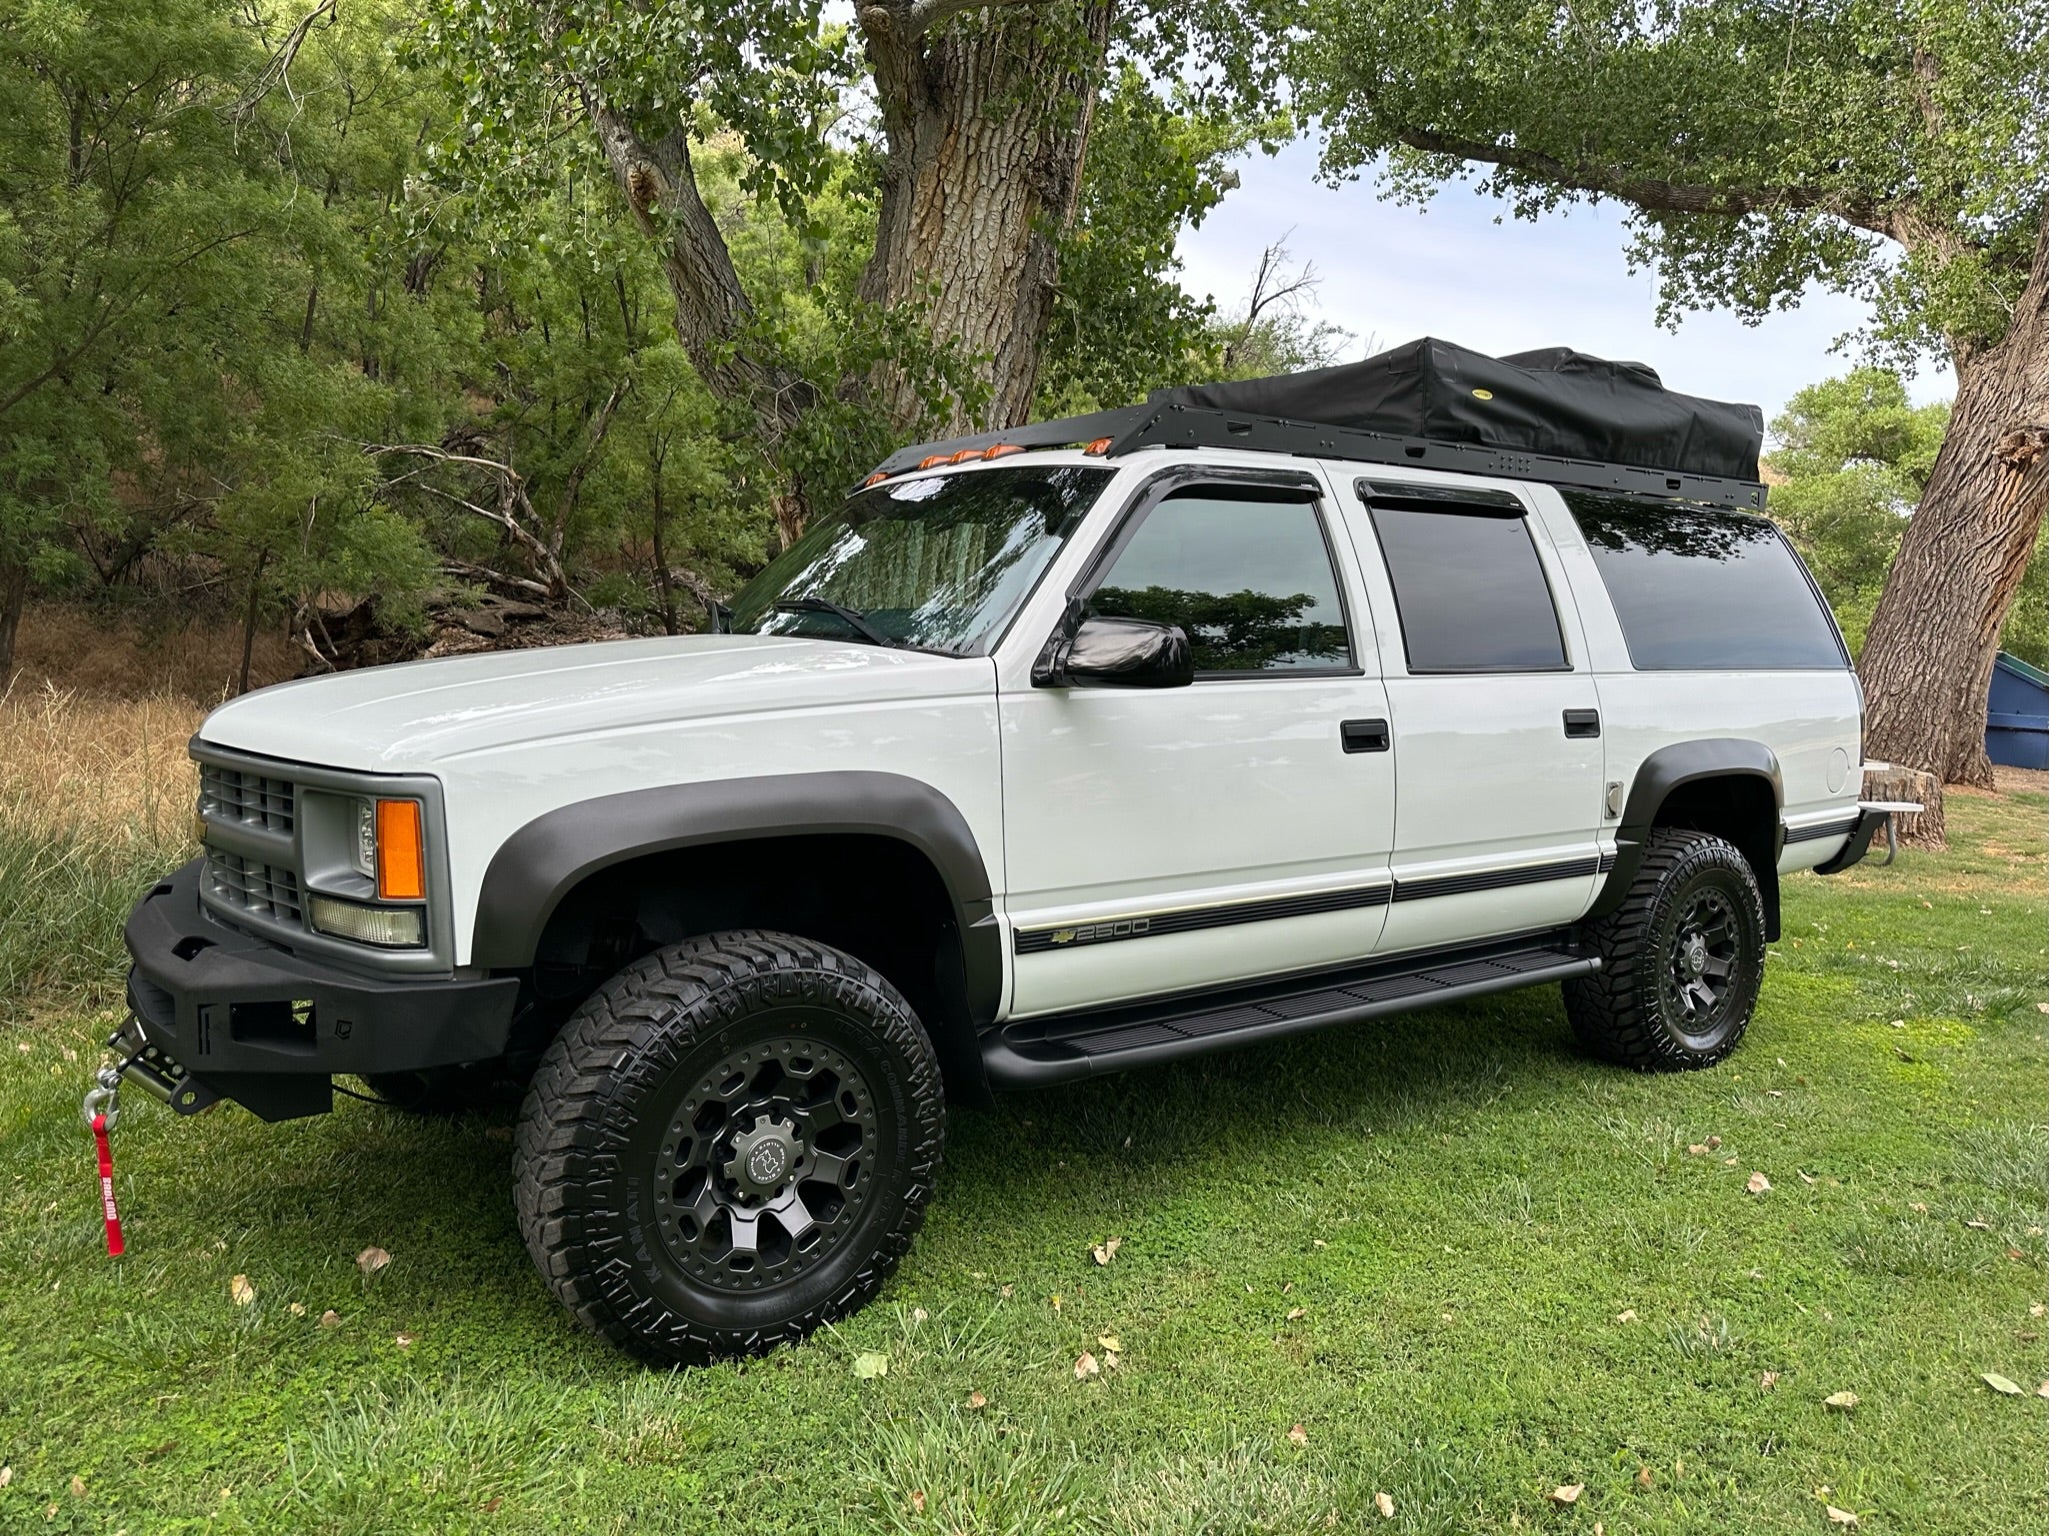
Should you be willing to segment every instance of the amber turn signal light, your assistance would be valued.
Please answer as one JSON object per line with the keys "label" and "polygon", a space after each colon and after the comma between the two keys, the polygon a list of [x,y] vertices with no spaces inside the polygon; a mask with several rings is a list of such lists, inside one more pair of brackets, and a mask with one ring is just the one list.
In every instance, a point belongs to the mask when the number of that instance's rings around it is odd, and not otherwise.
{"label": "amber turn signal light", "polygon": [[420,805],[417,801],[381,799],[376,802],[377,822],[377,893],[380,900],[423,900],[425,896],[424,852]]}
{"label": "amber turn signal light", "polygon": [[1113,442],[1113,438],[1105,436],[1093,440],[1086,445],[1084,452],[1089,455],[1099,456],[1105,454]]}

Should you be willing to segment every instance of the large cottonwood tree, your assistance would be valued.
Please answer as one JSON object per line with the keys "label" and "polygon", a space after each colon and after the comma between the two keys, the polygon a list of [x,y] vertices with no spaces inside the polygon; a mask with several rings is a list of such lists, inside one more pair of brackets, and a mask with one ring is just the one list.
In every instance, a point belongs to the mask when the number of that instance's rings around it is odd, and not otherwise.
{"label": "large cottonwood tree", "polygon": [[[825,401],[860,394],[904,430],[1011,424],[1027,418],[1039,382],[1042,343],[1059,294],[1061,246],[1074,221],[1100,91],[1121,61],[1153,61],[1183,100],[1253,109],[1270,94],[1293,0],[856,0],[850,26],[830,25],[820,0],[761,0],[746,6],[625,0],[439,0],[429,23],[430,43],[459,74],[470,143],[492,175],[549,159],[540,147],[580,120],[588,125],[634,219],[664,257],[679,337],[713,393],[750,411],[770,452]],[[800,223],[835,154],[852,147],[872,161],[875,226],[857,287],[858,301],[897,324],[903,344],[824,381],[793,367],[777,333],[773,296],[748,291],[730,248],[745,215],[709,205],[696,166],[708,143],[737,140],[747,152],[746,190]],[[945,371],[906,365],[904,358],[945,354],[965,368],[966,387],[934,393]]]}
{"label": "large cottonwood tree", "polygon": [[1868,697],[1866,753],[1973,783],[1990,779],[1983,748],[1986,689],[2000,626],[2016,595],[2049,497],[2049,12],[2027,0],[1315,0],[1297,71],[1329,130],[1326,170],[1347,176],[1377,165],[1408,196],[1470,174],[1520,216],[1534,218],[1575,200],[1614,200],[1630,210],[1635,259],[1658,270],[1664,319],[1688,309],[1728,307],[1749,318],[1792,305],[1813,282],[1874,299],[1880,350],[1937,350],[1955,366],[1958,388],[1950,429],[1880,600],[1860,663]]}

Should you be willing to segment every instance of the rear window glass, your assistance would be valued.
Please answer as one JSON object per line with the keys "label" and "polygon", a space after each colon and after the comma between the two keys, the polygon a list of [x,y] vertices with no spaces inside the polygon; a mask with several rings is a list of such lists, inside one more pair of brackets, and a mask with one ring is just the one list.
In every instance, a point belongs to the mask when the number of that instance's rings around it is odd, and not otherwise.
{"label": "rear window glass", "polygon": [[1767,519],[1682,505],[1642,503],[1616,497],[1568,491],[1565,497],[1586,540],[1619,619],[1635,667],[1640,670],[1841,669],[1849,664],[1837,633],[1807,573],[1777,527]]}
{"label": "rear window glass", "polygon": [[1487,508],[1448,507],[1428,510],[1373,504],[1371,514],[1395,592],[1410,673],[1564,670],[1567,662],[1555,608],[1524,517]]}

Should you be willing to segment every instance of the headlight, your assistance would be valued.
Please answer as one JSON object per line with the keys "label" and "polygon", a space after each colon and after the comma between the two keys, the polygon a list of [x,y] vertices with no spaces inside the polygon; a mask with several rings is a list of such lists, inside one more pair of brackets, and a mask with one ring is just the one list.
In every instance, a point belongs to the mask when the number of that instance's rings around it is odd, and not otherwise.
{"label": "headlight", "polygon": [[311,925],[318,932],[367,944],[389,948],[425,947],[424,913],[418,908],[372,907],[315,894],[310,900],[308,909]]}
{"label": "headlight", "polygon": [[377,839],[375,802],[367,800],[353,801],[353,829],[350,848],[350,860],[355,871],[367,878],[375,880]]}

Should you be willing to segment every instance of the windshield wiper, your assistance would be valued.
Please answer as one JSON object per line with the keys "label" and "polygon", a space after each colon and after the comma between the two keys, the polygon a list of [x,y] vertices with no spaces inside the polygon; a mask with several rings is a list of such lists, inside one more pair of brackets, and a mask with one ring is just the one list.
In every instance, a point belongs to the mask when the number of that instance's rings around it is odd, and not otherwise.
{"label": "windshield wiper", "polygon": [[888,635],[879,628],[860,611],[823,598],[813,596],[778,601],[772,605],[775,612],[816,612],[829,614],[839,619],[858,635],[872,644],[889,648],[901,648],[903,643]]}

